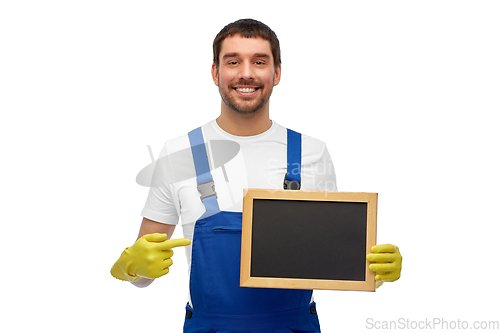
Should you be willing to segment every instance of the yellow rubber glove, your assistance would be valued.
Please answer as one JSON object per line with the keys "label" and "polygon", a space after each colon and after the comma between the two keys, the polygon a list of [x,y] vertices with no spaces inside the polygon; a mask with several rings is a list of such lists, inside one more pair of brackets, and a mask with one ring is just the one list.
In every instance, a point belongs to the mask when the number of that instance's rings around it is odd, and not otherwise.
{"label": "yellow rubber glove", "polygon": [[386,244],[382,245],[376,245],[371,248],[371,253],[366,256],[367,260],[376,263],[368,265],[370,270],[376,272],[375,277],[377,288],[384,282],[392,282],[397,280],[400,278],[402,266],[402,257],[397,246],[390,244]]}
{"label": "yellow rubber glove", "polygon": [[172,264],[172,258],[173,252],[172,248],[180,246],[188,246],[191,242],[187,239],[179,239],[167,240],[167,234],[154,233],[146,235],[137,240],[135,244],[125,249],[118,260],[113,266],[111,270],[111,275],[120,280],[133,282],[139,280],[143,277],[152,279],[160,277],[168,273],[169,268]]}

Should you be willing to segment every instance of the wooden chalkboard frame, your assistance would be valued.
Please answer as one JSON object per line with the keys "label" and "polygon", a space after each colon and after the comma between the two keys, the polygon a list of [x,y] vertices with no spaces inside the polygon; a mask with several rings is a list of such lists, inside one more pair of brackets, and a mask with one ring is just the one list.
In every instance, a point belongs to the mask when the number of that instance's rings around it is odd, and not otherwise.
{"label": "wooden chalkboard frame", "polygon": [[319,191],[287,190],[249,189],[245,189],[243,201],[241,257],[240,286],[245,287],[272,288],[301,289],[353,290],[360,291],[375,291],[375,273],[368,269],[370,262],[365,260],[365,276],[364,281],[336,280],[301,278],[263,277],[259,277],[251,276],[253,211],[255,199],[289,200],[310,201],[323,201],[366,203],[367,210],[366,227],[366,254],[371,253],[371,247],[376,245],[376,233],[377,207],[378,193],[351,192],[331,192]]}

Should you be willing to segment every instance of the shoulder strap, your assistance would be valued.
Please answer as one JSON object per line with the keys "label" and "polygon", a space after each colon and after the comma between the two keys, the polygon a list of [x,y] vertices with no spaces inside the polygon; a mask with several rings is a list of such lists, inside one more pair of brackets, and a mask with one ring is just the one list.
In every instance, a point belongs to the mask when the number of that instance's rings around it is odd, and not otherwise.
{"label": "shoulder strap", "polygon": [[201,127],[200,127],[188,133],[188,135],[190,142],[192,154],[194,162],[197,179],[197,187],[200,194],[200,198],[204,204],[207,212],[210,211],[218,211],[220,210],[218,205],[214,182],[210,170],[207,153]]}
{"label": "shoulder strap", "polygon": [[301,134],[287,128],[287,172],[285,175],[284,185],[284,189],[295,190],[299,190],[301,185],[301,167],[302,145],[302,139]]}

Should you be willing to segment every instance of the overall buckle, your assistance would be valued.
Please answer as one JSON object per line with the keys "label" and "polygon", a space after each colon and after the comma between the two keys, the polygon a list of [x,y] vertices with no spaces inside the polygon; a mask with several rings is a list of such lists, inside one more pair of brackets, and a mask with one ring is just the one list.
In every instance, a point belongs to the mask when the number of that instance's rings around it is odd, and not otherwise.
{"label": "overall buckle", "polygon": [[287,178],[287,174],[286,172],[283,184],[283,188],[286,190],[300,190],[301,184],[300,180],[299,182],[297,182],[292,180],[288,180]]}
{"label": "overall buckle", "polygon": [[213,180],[209,182],[202,184],[198,184],[197,187],[198,190],[201,195],[200,198],[203,203],[203,201],[206,197],[216,196],[217,199],[217,194],[215,190],[215,185]]}

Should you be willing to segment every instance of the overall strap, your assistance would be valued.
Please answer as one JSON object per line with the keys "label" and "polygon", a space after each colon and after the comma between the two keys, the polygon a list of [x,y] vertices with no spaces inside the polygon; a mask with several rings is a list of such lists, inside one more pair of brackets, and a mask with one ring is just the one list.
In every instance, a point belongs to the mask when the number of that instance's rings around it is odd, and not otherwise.
{"label": "overall strap", "polygon": [[197,187],[200,194],[200,199],[204,204],[207,212],[218,212],[220,209],[217,200],[217,195],[215,191],[215,185],[210,170],[207,153],[201,127],[200,127],[188,133],[188,135],[190,142],[192,154],[194,162],[197,180]]}
{"label": "overall strap", "polygon": [[285,175],[284,185],[284,189],[295,190],[299,190],[301,186],[301,167],[302,145],[302,139],[301,134],[287,128],[287,172]]}

